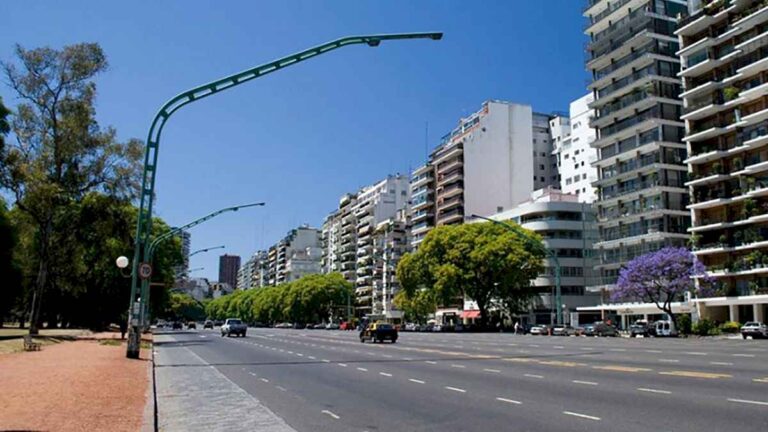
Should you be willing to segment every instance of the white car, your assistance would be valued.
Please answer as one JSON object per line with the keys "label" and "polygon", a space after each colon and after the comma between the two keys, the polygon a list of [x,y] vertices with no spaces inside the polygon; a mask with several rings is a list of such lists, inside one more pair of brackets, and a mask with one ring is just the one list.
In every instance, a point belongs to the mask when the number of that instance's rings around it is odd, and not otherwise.
{"label": "white car", "polygon": [[530,333],[532,335],[545,335],[549,332],[547,332],[547,328],[545,326],[537,325],[532,327],[531,326]]}
{"label": "white car", "polygon": [[765,323],[752,321],[754,322],[748,322],[744,324],[741,329],[741,333],[743,337],[743,339],[747,339],[748,336],[752,336],[753,339],[764,338],[768,338],[768,327]]}

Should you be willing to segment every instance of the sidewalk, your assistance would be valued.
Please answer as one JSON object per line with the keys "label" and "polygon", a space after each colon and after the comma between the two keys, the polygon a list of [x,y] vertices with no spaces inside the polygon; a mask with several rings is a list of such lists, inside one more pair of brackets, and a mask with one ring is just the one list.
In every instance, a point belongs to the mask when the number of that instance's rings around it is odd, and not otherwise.
{"label": "sidewalk", "polygon": [[38,352],[24,352],[0,355],[0,430],[101,431],[137,431],[141,429],[145,407],[151,362],[147,360],[148,350],[142,350],[142,361],[130,360],[125,357],[125,345],[105,345],[98,341],[83,340],[48,345]]}
{"label": "sidewalk", "polygon": [[238,386],[224,375],[170,335],[155,335],[155,367],[158,407],[158,429],[163,432],[226,431],[295,432],[291,427],[254,397]]}

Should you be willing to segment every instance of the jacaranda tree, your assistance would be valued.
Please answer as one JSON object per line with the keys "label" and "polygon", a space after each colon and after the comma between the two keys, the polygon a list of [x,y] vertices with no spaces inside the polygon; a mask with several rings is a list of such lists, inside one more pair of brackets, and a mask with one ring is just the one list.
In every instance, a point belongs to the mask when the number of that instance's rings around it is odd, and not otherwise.
{"label": "jacaranda tree", "polygon": [[[632,260],[621,270],[618,281],[618,289],[612,293],[612,301],[639,301],[656,304],[658,308],[668,314],[671,320],[677,324],[677,319],[671,307],[672,303],[682,301],[686,292],[694,292],[696,288],[693,277],[698,276],[703,276],[707,273],[704,265],[688,250],[683,247],[667,247],[657,251],[636,257]],[[701,277],[702,284],[709,284],[707,277]],[[701,287],[702,292],[706,292],[706,287]]]}

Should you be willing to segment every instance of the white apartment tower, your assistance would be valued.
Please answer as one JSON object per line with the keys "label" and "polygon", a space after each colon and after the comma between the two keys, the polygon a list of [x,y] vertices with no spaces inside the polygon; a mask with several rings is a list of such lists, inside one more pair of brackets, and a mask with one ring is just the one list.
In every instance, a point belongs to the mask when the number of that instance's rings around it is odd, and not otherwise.
{"label": "white apartment tower", "polygon": [[556,156],[559,174],[559,183],[562,193],[578,196],[578,202],[593,203],[597,199],[596,191],[592,183],[597,180],[597,169],[593,165],[597,160],[597,150],[591,147],[591,143],[595,140],[596,134],[589,124],[592,116],[592,112],[588,105],[595,99],[591,93],[570,103],[569,118],[556,117],[550,121],[554,147],[553,152]]}

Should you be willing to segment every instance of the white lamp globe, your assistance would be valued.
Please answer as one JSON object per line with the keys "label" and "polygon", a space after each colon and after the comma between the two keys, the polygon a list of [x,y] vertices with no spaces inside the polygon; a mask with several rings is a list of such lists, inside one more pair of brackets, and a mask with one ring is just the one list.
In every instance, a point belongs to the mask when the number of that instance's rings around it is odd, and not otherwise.
{"label": "white lamp globe", "polygon": [[115,261],[118,268],[122,269],[126,268],[129,264],[129,262],[128,258],[124,256],[120,256]]}

